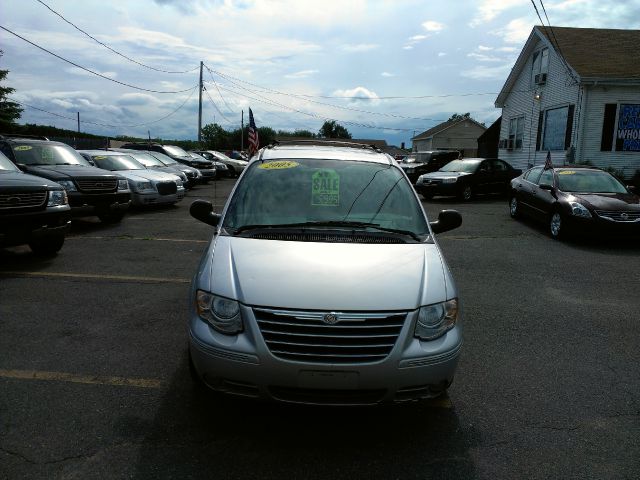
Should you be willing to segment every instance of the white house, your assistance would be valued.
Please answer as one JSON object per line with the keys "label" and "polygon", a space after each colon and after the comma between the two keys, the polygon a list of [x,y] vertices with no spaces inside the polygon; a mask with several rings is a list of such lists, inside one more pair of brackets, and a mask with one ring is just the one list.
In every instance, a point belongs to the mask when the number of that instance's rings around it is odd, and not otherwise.
{"label": "white house", "polygon": [[518,168],[543,164],[549,151],[554,165],[588,163],[603,168],[613,167],[629,179],[640,169],[640,44],[640,30],[623,30],[535,26],[494,104],[503,111],[498,156]]}
{"label": "white house", "polygon": [[461,117],[441,123],[424,132],[412,138],[412,152],[423,151],[428,151],[442,149],[459,150],[464,157],[473,157],[477,155],[477,138],[484,133],[487,128],[468,117]]}

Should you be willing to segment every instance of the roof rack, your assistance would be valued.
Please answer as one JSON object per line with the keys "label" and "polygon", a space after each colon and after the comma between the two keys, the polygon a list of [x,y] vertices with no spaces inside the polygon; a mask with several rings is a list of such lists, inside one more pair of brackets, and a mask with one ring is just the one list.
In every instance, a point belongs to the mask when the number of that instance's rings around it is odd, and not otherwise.
{"label": "roof rack", "polygon": [[0,134],[0,138],[16,138],[31,139],[49,141],[49,138],[48,138],[44,136],[33,135],[21,134]]}
{"label": "roof rack", "polygon": [[380,149],[374,145],[328,139],[303,139],[299,140],[294,140],[282,141],[275,140],[266,147],[270,149],[279,146],[302,145],[332,146],[365,149],[369,149],[379,153],[383,153]]}

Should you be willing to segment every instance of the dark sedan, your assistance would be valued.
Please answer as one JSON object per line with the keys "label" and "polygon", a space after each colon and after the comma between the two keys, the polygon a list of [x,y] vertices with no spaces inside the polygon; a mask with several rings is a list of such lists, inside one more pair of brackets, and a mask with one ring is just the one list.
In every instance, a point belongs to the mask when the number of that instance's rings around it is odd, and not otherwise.
{"label": "dark sedan", "polygon": [[569,167],[550,169],[534,167],[512,181],[509,204],[510,214],[513,218],[526,215],[547,223],[551,238],[560,238],[568,233],[599,233],[640,235],[640,197],[630,191],[612,175],[597,168],[579,167]]}
{"label": "dark sedan", "polygon": [[497,159],[470,158],[451,161],[438,171],[421,175],[416,183],[416,190],[428,200],[436,196],[457,196],[466,201],[471,199],[476,194],[498,193],[507,192],[511,180],[521,174],[521,170],[515,169],[503,160]]}

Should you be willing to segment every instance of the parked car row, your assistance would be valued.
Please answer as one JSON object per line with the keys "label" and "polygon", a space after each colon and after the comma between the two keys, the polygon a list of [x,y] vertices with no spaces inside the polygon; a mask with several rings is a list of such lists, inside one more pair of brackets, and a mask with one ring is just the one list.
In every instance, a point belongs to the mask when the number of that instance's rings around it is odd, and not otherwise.
{"label": "parked car row", "polygon": [[227,166],[220,162],[212,162],[196,154],[192,155],[176,147],[164,146],[173,156],[166,155],[162,152],[147,149],[149,144],[134,144],[145,148],[127,148],[96,150],[75,150],[66,144],[49,140],[45,137],[18,135],[0,135],[0,247],[27,244],[37,254],[53,254],[61,249],[72,217],[95,215],[104,223],[118,223],[131,205],[142,206],[178,203],[184,198],[186,189],[216,178],[218,169],[225,171]]}

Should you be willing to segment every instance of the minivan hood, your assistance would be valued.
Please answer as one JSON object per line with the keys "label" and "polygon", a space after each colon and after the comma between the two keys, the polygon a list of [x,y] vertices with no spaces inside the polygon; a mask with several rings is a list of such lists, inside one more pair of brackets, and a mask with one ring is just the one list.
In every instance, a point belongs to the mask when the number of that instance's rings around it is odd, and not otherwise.
{"label": "minivan hood", "polygon": [[253,306],[299,309],[311,309],[335,311],[375,311],[412,310],[427,304],[444,301],[454,288],[436,244],[352,244],[281,241],[245,238],[222,235],[212,241],[196,280],[196,287]]}

